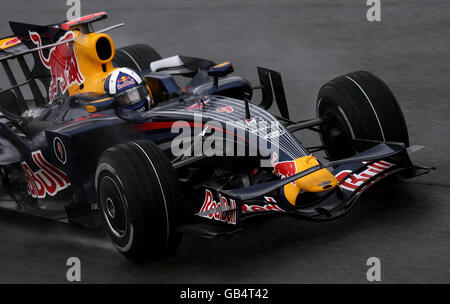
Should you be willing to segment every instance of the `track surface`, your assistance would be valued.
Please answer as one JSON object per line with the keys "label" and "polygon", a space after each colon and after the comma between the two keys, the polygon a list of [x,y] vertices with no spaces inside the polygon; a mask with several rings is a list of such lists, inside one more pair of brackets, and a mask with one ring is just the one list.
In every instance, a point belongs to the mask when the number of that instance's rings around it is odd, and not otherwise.
{"label": "track surface", "polygon": [[[293,118],[304,119],[314,115],[314,103],[319,87],[329,79],[354,70],[370,70],[385,80],[397,96],[409,127],[411,143],[426,146],[412,156],[418,163],[438,167],[432,174],[369,191],[349,215],[335,222],[316,224],[288,218],[278,218],[247,230],[234,239],[210,241],[187,236],[177,253],[162,261],[139,265],[130,264],[117,253],[101,229],[91,230],[7,212],[0,211],[0,283],[23,283],[66,282],[66,259],[74,255],[82,260],[82,281],[92,283],[333,283],[366,283],[366,260],[372,256],[380,257],[382,265],[382,282],[420,283],[425,282],[450,283],[450,200],[449,161],[450,73],[450,2],[446,0],[420,1],[404,1],[382,0],[382,23],[369,23],[365,18],[366,10],[365,1],[286,0],[178,1],[159,0],[141,1],[82,1],[82,13],[106,10],[111,16],[103,25],[127,22],[126,28],[110,32],[118,47],[139,42],[149,43],[164,56],[182,54],[208,58],[218,61],[232,60],[238,73],[256,83],[256,66],[261,65],[281,71]],[[34,1],[16,0],[1,3],[2,36],[8,34],[7,19],[33,23],[50,23],[65,19],[66,1]]]}

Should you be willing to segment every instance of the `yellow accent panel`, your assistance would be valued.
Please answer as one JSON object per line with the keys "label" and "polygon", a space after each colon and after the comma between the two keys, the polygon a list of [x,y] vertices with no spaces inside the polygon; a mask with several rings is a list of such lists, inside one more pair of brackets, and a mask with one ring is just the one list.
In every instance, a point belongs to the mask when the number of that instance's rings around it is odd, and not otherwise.
{"label": "yellow accent panel", "polygon": [[110,99],[112,97],[108,97],[106,98],[100,99],[89,102],[91,103],[96,103]]}
{"label": "yellow accent panel", "polygon": [[4,50],[5,49],[9,48],[18,44],[22,42],[16,37],[11,37],[9,38],[1,39],[0,42],[0,49]]}
{"label": "yellow accent panel", "polygon": [[[100,93],[104,93],[104,82],[108,75],[115,70],[111,62],[115,54],[115,48],[114,43],[108,35],[104,33],[94,33],[84,34],[77,30],[74,30],[75,36],[74,47],[81,73],[84,77],[85,81],[81,89],[78,84],[72,85],[69,89],[69,94],[71,95],[89,92]],[[96,45],[100,38],[103,41],[108,40],[111,46],[111,57],[102,59],[97,56]]]}
{"label": "yellow accent panel", "polygon": [[[153,101],[153,96],[149,85],[146,81],[146,86],[148,90],[149,94],[151,100]],[[145,79],[144,80],[145,82]]]}
{"label": "yellow accent panel", "polygon": [[[297,197],[302,190],[308,192],[320,192],[329,190],[335,187],[338,183],[338,182],[334,175],[327,169],[322,169],[315,172],[297,180],[293,183],[288,184],[284,186],[284,193],[286,198],[294,207]],[[296,173],[300,172],[315,166],[320,165],[316,157],[311,155],[299,158],[295,160],[296,166]]]}
{"label": "yellow accent panel", "polygon": [[222,63],[221,63],[217,65],[214,66],[214,68],[221,67],[226,65],[230,63],[231,62],[224,62]]}
{"label": "yellow accent panel", "polygon": [[90,105],[86,105],[85,109],[86,109],[87,112],[92,113],[97,111],[97,108],[94,106]]}
{"label": "yellow accent panel", "polygon": [[289,184],[284,186],[284,194],[289,203],[295,206],[297,196],[298,196],[301,190],[301,188],[296,184],[291,183]]}

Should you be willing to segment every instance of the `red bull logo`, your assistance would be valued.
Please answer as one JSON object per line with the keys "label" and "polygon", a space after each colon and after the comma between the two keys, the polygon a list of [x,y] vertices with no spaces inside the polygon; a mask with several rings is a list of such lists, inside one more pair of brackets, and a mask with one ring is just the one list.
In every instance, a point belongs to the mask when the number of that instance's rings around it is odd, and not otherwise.
{"label": "red bull logo", "polygon": [[[68,42],[68,43],[59,44],[51,48],[47,57],[46,58],[41,48],[38,52],[42,63],[51,73],[51,81],[49,89],[49,101],[52,102],[58,92],[58,83],[63,95],[67,90],[68,88],[75,84],[81,85],[85,80],[80,70],[75,52],[72,44]],[[39,47],[42,47],[42,43],[41,36],[35,32],[29,32],[31,41]],[[59,43],[72,40],[74,39],[74,33],[70,30],[56,42]]]}
{"label": "red bull logo", "polygon": [[24,171],[27,184],[28,193],[34,198],[44,198],[48,195],[53,196],[70,186],[70,182],[67,175],[62,171],[52,165],[43,157],[42,153],[40,150],[32,152],[32,159],[39,168],[40,169],[34,173],[26,162],[22,162],[21,164]]}
{"label": "red bull logo", "polygon": [[244,214],[256,212],[285,212],[285,211],[275,204],[266,204],[262,206],[258,205],[253,205],[243,204],[242,207],[242,214]]}
{"label": "red bull logo", "polygon": [[281,177],[281,178],[285,178],[296,174],[297,172],[297,168],[295,160],[278,162],[278,154],[274,151],[272,158],[271,163],[273,167],[274,168],[273,173],[274,174]]}
{"label": "red bull logo", "polygon": [[225,106],[227,107],[222,107],[217,109],[216,111],[218,112],[229,113],[233,112],[233,108],[229,106]]}
{"label": "red bull logo", "polygon": [[117,89],[119,90],[128,86],[134,85],[136,83],[134,79],[129,76],[123,76],[117,80]]}
{"label": "red bull logo", "polygon": [[[344,170],[339,172],[336,176],[337,180],[341,183],[341,187],[344,189],[352,192],[356,190],[370,179],[395,165],[385,161],[378,161],[368,166],[363,172],[356,174],[351,174],[353,170]],[[368,184],[366,187],[372,184],[378,180],[378,177],[377,179]],[[379,178],[383,178],[382,174]],[[362,187],[361,191],[365,189]]]}
{"label": "red bull logo", "polygon": [[213,214],[205,215],[200,215],[203,217],[230,224],[236,224],[236,202],[231,199],[228,201],[226,197],[219,195],[219,201],[217,202],[214,200],[213,195],[210,190],[206,190],[204,202],[201,208],[200,213],[211,210],[221,207],[225,207],[225,208],[229,207],[234,210],[229,211],[225,212],[218,212]]}

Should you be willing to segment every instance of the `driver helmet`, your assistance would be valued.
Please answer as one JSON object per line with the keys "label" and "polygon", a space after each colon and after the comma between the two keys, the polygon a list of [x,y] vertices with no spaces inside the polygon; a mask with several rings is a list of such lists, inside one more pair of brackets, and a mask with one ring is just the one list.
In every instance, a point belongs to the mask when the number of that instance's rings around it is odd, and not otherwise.
{"label": "driver helmet", "polygon": [[105,91],[109,96],[114,97],[116,101],[121,107],[141,112],[148,110],[152,104],[151,95],[145,81],[143,79],[137,71],[127,68],[118,68],[108,75],[105,81],[104,87]]}

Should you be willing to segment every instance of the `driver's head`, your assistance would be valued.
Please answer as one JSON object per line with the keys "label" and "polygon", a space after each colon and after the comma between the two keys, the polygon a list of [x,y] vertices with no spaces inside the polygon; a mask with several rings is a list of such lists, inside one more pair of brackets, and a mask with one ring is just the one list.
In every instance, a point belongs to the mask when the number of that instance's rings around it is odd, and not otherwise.
{"label": "driver's head", "polygon": [[115,98],[117,103],[122,107],[141,112],[149,109],[152,101],[150,93],[145,82],[137,71],[127,68],[118,68],[111,73],[105,80],[105,92],[110,96]]}

